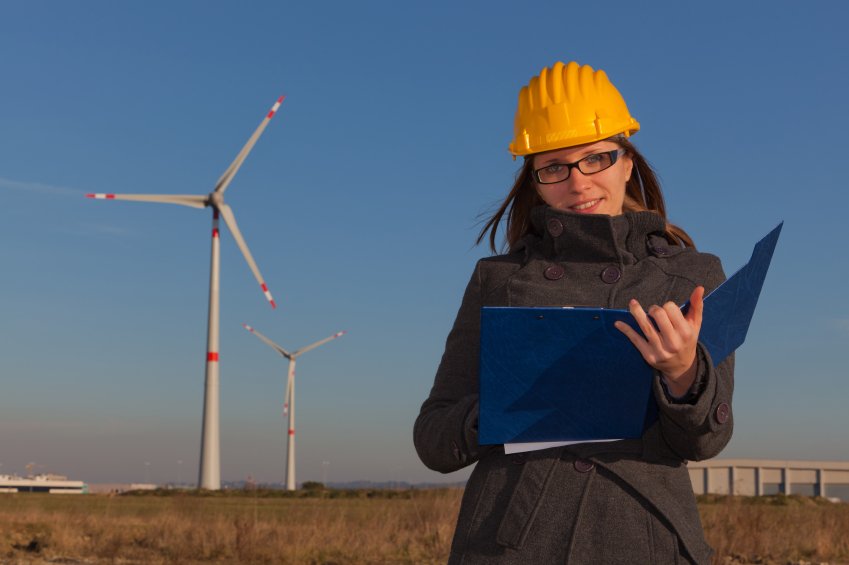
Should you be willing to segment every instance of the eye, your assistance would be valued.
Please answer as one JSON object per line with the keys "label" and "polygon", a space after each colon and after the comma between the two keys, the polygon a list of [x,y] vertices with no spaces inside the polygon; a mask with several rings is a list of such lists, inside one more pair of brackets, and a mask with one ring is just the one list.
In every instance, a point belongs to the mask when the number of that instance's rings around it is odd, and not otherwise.
{"label": "eye", "polygon": [[603,154],[593,154],[588,156],[583,159],[584,162],[590,165],[595,165],[601,163],[603,158]]}
{"label": "eye", "polygon": [[543,169],[544,172],[548,174],[556,174],[561,172],[565,169],[564,165],[558,164],[554,164],[548,166]]}

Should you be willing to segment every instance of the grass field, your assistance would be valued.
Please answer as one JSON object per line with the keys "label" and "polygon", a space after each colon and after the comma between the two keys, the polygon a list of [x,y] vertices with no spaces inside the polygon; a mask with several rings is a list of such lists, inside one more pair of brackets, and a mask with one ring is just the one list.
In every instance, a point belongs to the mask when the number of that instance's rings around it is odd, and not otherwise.
{"label": "grass field", "polygon": [[[86,563],[90,564],[175,563],[388,564],[445,563],[462,492],[457,489],[411,491],[299,491],[295,497],[280,492],[242,491],[208,496],[189,492],[140,496],[0,494],[0,564]],[[700,509],[708,540],[717,551],[716,564],[744,563],[849,563],[849,504],[835,504],[816,499],[777,496],[760,498],[710,497],[700,499]]]}

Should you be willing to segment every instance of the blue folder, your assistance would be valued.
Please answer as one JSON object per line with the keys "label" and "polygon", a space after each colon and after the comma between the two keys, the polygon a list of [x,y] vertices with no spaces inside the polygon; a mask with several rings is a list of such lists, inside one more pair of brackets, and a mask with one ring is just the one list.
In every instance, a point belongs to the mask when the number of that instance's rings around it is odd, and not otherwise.
{"label": "blue folder", "polygon": [[[613,326],[618,319],[640,331],[628,310],[593,308],[550,308],[483,307],[481,311],[479,443],[484,444],[636,438],[657,419],[657,407],[652,391],[653,371],[626,337]],[[719,363],[744,342],[783,222],[755,245],[750,261],[704,299],[704,312],[699,341],[706,347],[715,365]]]}

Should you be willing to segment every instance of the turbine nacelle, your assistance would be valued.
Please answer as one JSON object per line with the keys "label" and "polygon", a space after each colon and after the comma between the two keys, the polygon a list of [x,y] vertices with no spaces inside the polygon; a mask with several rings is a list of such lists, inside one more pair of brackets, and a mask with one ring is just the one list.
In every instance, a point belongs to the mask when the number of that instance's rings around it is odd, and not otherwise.
{"label": "turbine nacelle", "polygon": [[206,206],[215,208],[216,209],[220,208],[224,203],[223,193],[213,191],[208,194],[206,202]]}

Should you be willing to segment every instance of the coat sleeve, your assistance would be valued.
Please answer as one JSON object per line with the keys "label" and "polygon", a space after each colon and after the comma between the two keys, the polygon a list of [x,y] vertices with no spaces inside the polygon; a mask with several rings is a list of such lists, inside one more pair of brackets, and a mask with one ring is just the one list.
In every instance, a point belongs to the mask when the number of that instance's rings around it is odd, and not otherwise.
{"label": "coat sleeve", "polygon": [[461,305],[452,329],[447,337],[445,349],[429,397],[423,404],[414,426],[414,443],[419,457],[428,468],[445,473],[452,472],[478,461],[483,452],[493,447],[478,445],[478,414],[479,392],[478,380],[481,286],[480,263],[478,263],[465,291]]}
{"label": "coat sleeve", "polygon": [[[723,449],[730,439],[733,431],[733,418],[731,407],[733,389],[734,357],[733,353],[716,365],[701,342],[697,349],[697,377],[690,394],[683,402],[670,398],[666,393],[659,376],[654,381],[654,392],[659,408],[659,420],[662,436],[667,445],[680,457],[687,460],[698,461],[714,457]],[[706,255],[709,259],[707,272],[704,276],[703,283],[708,293],[724,281],[725,277],[719,260],[711,255]]]}

